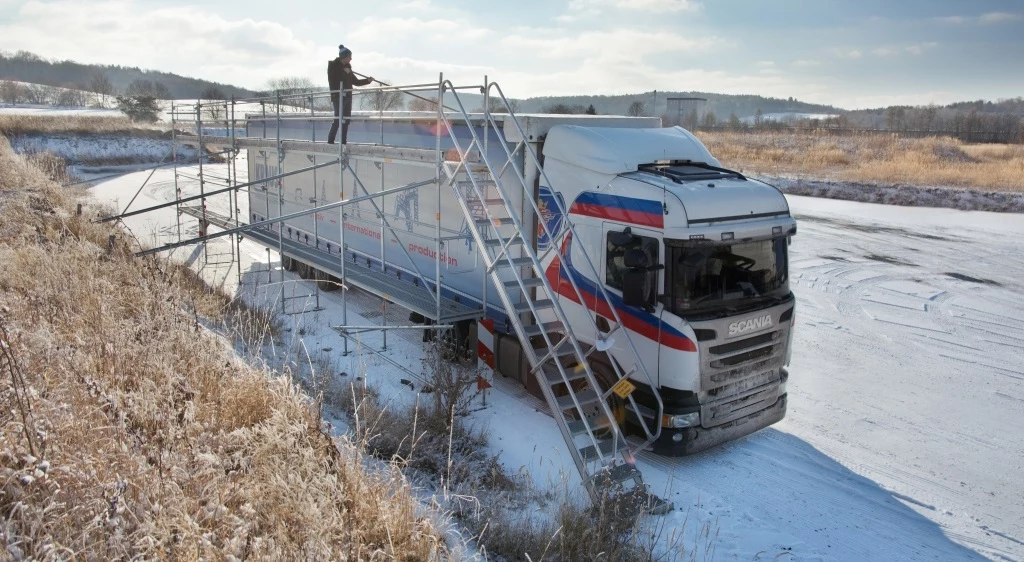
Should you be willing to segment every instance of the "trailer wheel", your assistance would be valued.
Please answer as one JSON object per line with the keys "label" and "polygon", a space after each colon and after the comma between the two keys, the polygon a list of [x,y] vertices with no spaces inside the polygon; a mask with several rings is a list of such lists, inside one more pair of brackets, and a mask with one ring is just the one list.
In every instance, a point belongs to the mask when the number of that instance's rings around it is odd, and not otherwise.
{"label": "trailer wheel", "polygon": [[285,271],[293,272],[296,271],[297,265],[297,261],[293,258],[287,255],[282,255],[281,260],[282,266]]}
{"label": "trailer wheel", "polygon": [[302,279],[311,279],[314,271],[312,267],[305,263],[297,261],[297,265],[296,268],[299,275]]}
{"label": "trailer wheel", "polygon": [[326,292],[331,292],[338,289],[340,283],[331,275],[317,269],[314,269],[313,277],[316,281],[319,290]]}

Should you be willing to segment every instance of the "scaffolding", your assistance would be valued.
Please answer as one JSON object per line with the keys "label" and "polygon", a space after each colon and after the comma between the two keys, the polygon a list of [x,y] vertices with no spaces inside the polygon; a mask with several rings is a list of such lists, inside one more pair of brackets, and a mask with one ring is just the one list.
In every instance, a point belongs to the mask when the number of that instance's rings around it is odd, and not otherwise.
{"label": "scaffolding", "polygon": [[[174,201],[108,218],[114,220],[173,206],[176,214],[176,241],[139,252],[149,254],[199,244],[205,264],[237,264],[240,285],[243,237],[267,247],[268,279],[276,272],[269,252],[278,250],[281,313],[296,314],[320,309],[320,292],[342,288],[340,325],[330,326],[343,336],[345,354],[350,353],[349,342],[385,358],[389,330],[446,330],[464,321],[503,317],[507,332],[516,334],[589,493],[596,499],[610,488],[645,493],[652,511],[664,512],[672,505],[649,494],[635,463],[635,452],[650,445],[661,432],[643,423],[644,443],[627,443],[617,414],[607,404],[614,389],[601,387],[588,359],[599,350],[576,339],[555,290],[546,278],[542,262],[565,251],[562,243],[576,233],[561,202],[556,202],[568,228],[551,232],[538,206],[531,174],[551,185],[531,144],[532,137],[521,125],[499,86],[485,78],[482,85],[456,86],[441,75],[436,83],[367,88],[342,92],[276,92],[273,96],[176,104],[171,109],[175,164],[179,162],[179,150],[189,146],[199,151],[198,167],[174,168]],[[331,94],[358,96],[387,92],[435,100],[435,111],[424,113],[337,115],[316,111],[328,105]],[[589,312],[592,328],[621,334],[635,355],[635,366],[628,372],[612,359],[612,384],[640,376],[654,392],[658,407],[653,419],[661,420],[664,406],[613,305],[602,316]],[[354,286],[380,299],[382,325],[349,324],[348,295]],[[434,146],[405,145],[387,138],[386,128],[397,123],[430,127]],[[316,136],[319,128],[336,120],[359,126],[359,142],[328,144]],[[386,166],[394,163],[423,169],[422,178],[394,185],[385,178]],[[442,222],[442,194],[453,197],[465,218],[459,230]],[[480,271],[479,297],[450,288],[445,276],[456,278]],[[422,325],[387,324],[387,306],[397,305],[425,319]],[[285,294],[287,270],[314,281],[312,295]],[[346,230],[369,234],[380,241],[376,256],[346,241]],[[283,179],[302,174],[311,178],[310,198],[298,188],[286,202]],[[369,330],[383,330],[384,350],[362,347],[357,336]],[[470,114],[459,95],[467,91],[483,94],[483,110]],[[476,249],[473,265],[459,265],[450,254],[461,245]],[[610,297],[598,283],[598,295],[586,297],[570,276],[572,298],[581,303]],[[209,241],[229,237],[230,253],[209,254]],[[337,174],[338,200],[326,196],[326,174]],[[433,271],[424,271],[410,253],[410,248],[431,258]],[[226,173],[211,173],[209,158],[227,157]],[[208,208],[210,198],[228,197],[227,214]],[[324,232],[319,224],[337,212],[337,231]],[[183,219],[198,220],[197,236],[185,236]],[[242,182],[236,165],[244,149],[249,172]],[[397,256],[387,240],[420,239],[416,245],[397,243]],[[580,269],[598,270],[584,252]],[[420,219],[420,207],[436,209],[433,217]],[[285,162],[293,154],[303,158],[301,166]],[[537,248],[536,236],[547,238],[546,248]],[[641,410],[630,394],[626,399],[636,412]],[[386,210],[385,199],[393,197],[394,211]],[[312,216],[311,228],[296,225]],[[250,203],[244,217],[240,197]],[[487,293],[496,288],[498,305]],[[380,136],[370,138],[376,126]]]}

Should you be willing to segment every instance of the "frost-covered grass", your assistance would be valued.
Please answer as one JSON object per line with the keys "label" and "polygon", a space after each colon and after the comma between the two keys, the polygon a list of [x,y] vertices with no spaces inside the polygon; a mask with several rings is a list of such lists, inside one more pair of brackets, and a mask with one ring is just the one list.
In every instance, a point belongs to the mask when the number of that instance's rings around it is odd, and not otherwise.
{"label": "frost-covered grass", "polygon": [[122,232],[88,220],[99,211],[88,205],[82,217],[75,214],[76,193],[58,187],[45,173],[14,154],[5,139],[0,140],[0,311],[0,559],[388,559],[419,560],[443,557],[447,553],[431,514],[414,499],[410,487],[396,469],[367,470],[360,450],[329,435],[320,417],[318,404],[287,380],[244,364],[204,326],[218,324],[227,312],[257,338],[275,331],[268,316],[236,307],[185,269],[157,259],[134,258]]}
{"label": "frost-covered grass", "polygon": [[725,166],[753,173],[772,176],[880,184],[895,184],[926,187],[953,187],[1010,192],[1024,192],[1024,145],[969,145],[948,137],[904,138],[893,135],[857,134],[839,136],[817,133],[766,132],[758,133],[698,132],[698,136]]}
{"label": "frost-covered grass", "polygon": [[9,138],[17,136],[54,134],[71,135],[95,135],[128,134],[132,136],[150,138],[171,138],[165,127],[145,125],[132,122],[125,116],[115,117],[106,115],[96,116],[85,114],[55,115],[40,115],[0,113],[0,134]]}

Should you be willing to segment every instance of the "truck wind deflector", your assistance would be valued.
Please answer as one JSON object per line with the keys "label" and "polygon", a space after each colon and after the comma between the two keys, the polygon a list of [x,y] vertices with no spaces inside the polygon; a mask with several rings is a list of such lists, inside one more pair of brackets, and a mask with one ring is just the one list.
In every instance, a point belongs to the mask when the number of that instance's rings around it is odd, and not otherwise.
{"label": "truck wind deflector", "polygon": [[[671,179],[674,183],[682,183],[686,181],[698,181],[712,179],[720,179],[724,176],[732,176],[745,182],[747,178],[739,172],[700,162],[682,161],[665,164],[643,164],[638,167],[638,171],[650,173]],[[711,174],[693,173],[684,173],[678,169],[683,166],[707,170],[715,173]]]}

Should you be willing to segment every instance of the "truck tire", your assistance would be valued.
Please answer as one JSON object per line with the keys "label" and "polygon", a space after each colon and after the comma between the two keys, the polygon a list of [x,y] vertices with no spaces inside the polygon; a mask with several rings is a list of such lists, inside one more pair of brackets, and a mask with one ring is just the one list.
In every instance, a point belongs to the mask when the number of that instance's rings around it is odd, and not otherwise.
{"label": "truck tire", "polygon": [[314,269],[309,265],[302,262],[297,262],[296,269],[299,275],[303,279],[311,279],[313,274]]}
{"label": "truck tire", "polygon": [[297,265],[298,262],[293,258],[287,255],[282,255],[281,260],[282,266],[285,271],[293,272],[296,271]]}
{"label": "truck tire", "polygon": [[[599,386],[598,391],[603,394],[609,390],[617,381],[615,371],[611,363],[612,359],[605,353],[596,353],[591,356],[589,362],[594,376]],[[608,405],[616,421],[622,429],[624,435],[626,431],[625,426],[626,417],[625,400],[612,392],[607,401]],[[594,413],[600,412],[600,408],[594,405]]]}
{"label": "truck tire", "polygon": [[331,275],[319,270],[314,270],[313,276],[316,281],[319,290],[326,292],[331,292],[336,290],[340,287],[338,281]]}

